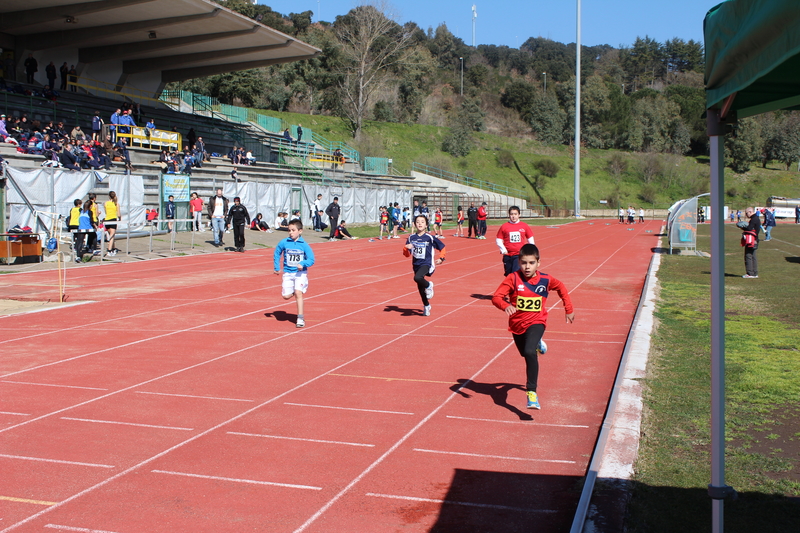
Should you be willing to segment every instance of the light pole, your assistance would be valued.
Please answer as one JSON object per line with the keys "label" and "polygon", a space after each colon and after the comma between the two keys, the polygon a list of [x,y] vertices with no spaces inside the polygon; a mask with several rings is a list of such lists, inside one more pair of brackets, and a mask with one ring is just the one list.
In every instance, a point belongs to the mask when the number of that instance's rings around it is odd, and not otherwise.
{"label": "light pole", "polygon": [[576,71],[575,114],[574,169],[574,214],[576,218],[581,216],[580,211],[580,126],[581,72],[581,0],[577,0],[577,20],[576,31],[577,35],[576,42]]}
{"label": "light pole", "polygon": [[464,66],[463,57],[460,57],[461,67],[460,86],[460,96],[463,96],[463,74]]}
{"label": "light pole", "polygon": [[543,75],[544,83],[544,92],[546,93],[547,82],[546,81],[547,77],[547,73],[545,72],[543,72],[542,75]]}

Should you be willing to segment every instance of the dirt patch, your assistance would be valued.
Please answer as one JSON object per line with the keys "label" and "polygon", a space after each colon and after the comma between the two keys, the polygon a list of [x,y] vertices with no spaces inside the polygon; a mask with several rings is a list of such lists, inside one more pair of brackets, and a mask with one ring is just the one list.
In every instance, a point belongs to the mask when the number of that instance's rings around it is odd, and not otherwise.
{"label": "dirt patch", "polygon": [[8,316],[17,314],[54,308],[63,306],[68,304],[49,300],[45,301],[37,300],[13,299],[0,299],[0,316]]}
{"label": "dirt patch", "polygon": [[773,423],[762,427],[757,431],[750,430],[745,439],[734,439],[731,443],[731,448],[738,448],[746,446],[746,452],[760,454],[766,457],[780,459],[791,463],[791,467],[788,471],[774,472],[764,472],[764,475],[776,480],[785,479],[800,483],[800,407],[789,408],[776,410],[764,417],[775,421]]}

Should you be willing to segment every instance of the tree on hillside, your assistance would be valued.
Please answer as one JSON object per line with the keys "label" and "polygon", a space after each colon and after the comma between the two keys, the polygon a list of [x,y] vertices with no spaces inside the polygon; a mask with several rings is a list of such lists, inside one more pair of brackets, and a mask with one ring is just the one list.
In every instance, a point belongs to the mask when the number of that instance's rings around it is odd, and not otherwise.
{"label": "tree on hillside", "polygon": [[544,144],[556,144],[562,141],[567,117],[566,113],[559,107],[557,97],[551,92],[546,93],[541,92],[537,92],[534,96],[527,114],[530,118],[531,127],[538,140]]}
{"label": "tree on hillside", "polygon": [[762,149],[761,129],[760,125],[754,118],[745,118],[739,120],[735,126],[732,133],[726,136],[725,145],[725,158],[729,163],[730,168],[738,173],[743,173],[749,171],[751,163],[757,160],[762,154],[761,147]]}
{"label": "tree on hillside", "polygon": [[680,107],[659,94],[653,98],[642,98],[635,101],[632,106],[630,126],[626,135],[625,142],[626,148],[636,151],[651,152],[669,152],[679,154],[687,153],[689,146],[689,139],[688,130],[683,123],[679,113]]}
{"label": "tree on hillside", "polygon": [[407,50],[412,45],[411,34],[385,14],[388,10],[388,4],[382,3],[362,5],[350,11],[347,15],[336,18],[334,27],[341,46],[341,61],[337,70],[341,76],[340,87],[344,117],[349,121],[354,138],[361,135],[364,120],[368,113],[371,96],[385,80],[391,69],[395,69],[404,61]]}

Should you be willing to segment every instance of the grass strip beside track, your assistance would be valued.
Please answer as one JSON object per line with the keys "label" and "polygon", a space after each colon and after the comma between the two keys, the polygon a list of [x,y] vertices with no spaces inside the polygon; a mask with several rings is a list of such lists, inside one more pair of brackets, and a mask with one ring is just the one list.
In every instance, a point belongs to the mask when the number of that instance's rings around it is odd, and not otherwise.
{"label": "grass strip beside track", "polygon": [[[775,532],[800,531],[800,379],[800,326],[800,293],[796,285],[800,268],[800,226],[779,225],[771,242],[761,242],[758,252],[759,279],[744,279],[743,251],[739,245],[740,231],[732,227],[726,227],[726,482],[739,492],[738,500],[724,502],[726,532]],[[629,532],[708,532],[711,528],[711,507],[707,489],[710,476],[710,260],[706,257],[664,256],[659,273],[661,291],[656,313],[657,323],[645,386],[645,412],[632,498],[626,519]],[[709,226],[699,226],[698,245],[701,250],[710,250]]]}

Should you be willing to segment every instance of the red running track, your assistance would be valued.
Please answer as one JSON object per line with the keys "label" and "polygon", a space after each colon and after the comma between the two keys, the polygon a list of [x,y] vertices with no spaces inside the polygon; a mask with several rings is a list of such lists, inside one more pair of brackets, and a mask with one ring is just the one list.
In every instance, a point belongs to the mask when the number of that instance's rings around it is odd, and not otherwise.
{"label": "red running track", "polygon": [[[576,309],[576,323],[565,324],[562,306],[554,300],[547,332],[548,353],[541,357],[540,411],[524,410],[524,366],[506,329],[506,317],[487,300],[503,278],[500,257],[492,237],[484,241],[447,237],[448,261],[436,270],[432,317],[423,317],[409,262],[401,253],[401,241],[351,241],[314,245],[318,264],[311,269],[304,330],[294,328],[294,303],[281,300],[278,277],[271,274],[271,249],[69,269],[69,301],[85,304],[0,319],[0,531],[28,532],[333,532],[566,531],[569,527],[640,293],[660,222],[626,226],[600,221],[584,221],[557,227],[534,228],[544,270],[568,284]],[[54,271],[0,276],[0,297],[54,298],[58,289]]]}

